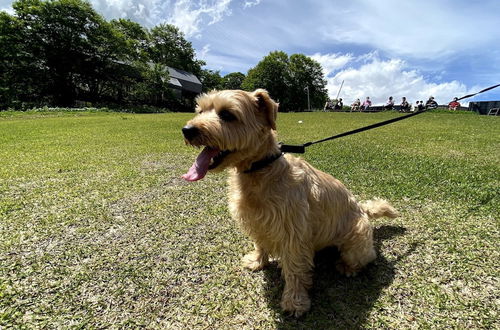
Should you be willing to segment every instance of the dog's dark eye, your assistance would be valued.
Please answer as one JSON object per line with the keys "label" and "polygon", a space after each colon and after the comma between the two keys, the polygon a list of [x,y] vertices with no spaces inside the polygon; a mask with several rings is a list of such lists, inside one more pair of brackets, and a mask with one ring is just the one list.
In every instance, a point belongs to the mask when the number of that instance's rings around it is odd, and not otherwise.
{"label": "dog's dark eye", "polygon": [[232,113],[227,110],[223,110],[219,112],[218,115],[220,119],[226,122],[229,122],[236,121],[236,116],[232,114]]}

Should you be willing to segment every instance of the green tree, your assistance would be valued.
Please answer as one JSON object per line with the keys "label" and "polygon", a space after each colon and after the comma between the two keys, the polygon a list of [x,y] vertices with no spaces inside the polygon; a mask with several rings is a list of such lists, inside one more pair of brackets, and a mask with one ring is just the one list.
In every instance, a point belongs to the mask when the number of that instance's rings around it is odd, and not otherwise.
{"label": "green tree", "polygon": [[121,18],[117,20],[111,20],[110,23],[112,27],[119,35],[119,37],[125,40],[124,48],[125,54],[125,59],[131,62],[136,61],[140,61],[144,63],[150,61],[148,50],[150,39],[149,31],[139,24],[128,19],[123,19]]}
{"label": "green tree", "polygon": [[307,108],[307,93],[306,86],[309,90],[309,94],[312,107],[322,107],[327,97],[326,85],[321,68],[321,65],[312,59],[302,54],[294,54],[290,57],[285,53],[281,51],[274,51],[262,59],[254,68],[250,69],[242,85],[243,89],[250,91],[259,88],[267,89],[271,96],[280,103],[280,111],[301,111]]}
{"label": "green tree", "polygon": [[222,89],[222,79],[220,75],[219,71],[210,70],[206,70],[206,69],[201,71],[199,78],[202,83],[202,88],[203,92],[207,92],[213,90],[217,90]]}
{"label": "green tree", "polygon": [[222,78],[221,87],[224,89],[240,89],[242,88],[242,84],[245,78],[244,74],[240,72],[234,72],[226,75]]}
{"label": "green tree", "polygon": [[129,96],[131,101],[138,101],[141,103],[146,103],[158,106],[163,106],[173,97],[168,86],[169,75],[166,66],[161,64],[148,64],[148,68],[145,68],[141,73],[141,78],[133,87]]}
{"label": "green tree", "polygon": [[12,4],[17,16],[22,21],[30,52],[34,57],[40,59],[40,68],[44,69],[48,85],[48,94],[52,96],[56,105],[72,105],[77,95],[77,84],[87,82],[90,95],[97,95],[103,84],[96,84],[109,74],[113,61],[120,57],[117,53],[123,49],[123,42],[111,27],[87,2],[80,0],[55,0],[51,1],[31,0],[20,0]]}
{"label": "green tree", "polygon": [[23,26],[23,21],[4,12],[0,12],[0,107],[21,107],[23,102],[30,104],[37,102],[43,102],[43,93],[46,88],[46,81],[44,77],[41,60],[31,53],[26,42],[27,38]]}
{"label": "green tree", "polygon": [[193,73],[198,77],[201,73],[201,67],[206,63],[195,59],[195,52],[190,42],[186,40],[183,33],[175,26],[167,24],[161,24],[151,29],[150,33],[149,50],[150,58],[153,62],[165,65]]}
{"label": "green tree", "polygon": [[275,100],[279,102],[282,110],[285,109],[289,110],[288,107],[289,99],[288,90],[290,82],[289,68],[289,62],[288,55],[281,51],[274,51],[262,59],[254,68],[250,69],[242,85],[243,89],[250,91],[260,88],[266,89]]}
{"label": "green tree", "polygon": [[311,108],[322,108],[327,100],[326,80],[323,77],[323,73],[321,65],[313,59],[302,54],[294,54],[290,56],[289,64],[290,76],[291,77],[289,93],[290,93],[290,108],[296,110],[307,109],[308,104],[307,95],[309,91],[309,100]]}
{"label": "green tree", "polygon": [[138,23],[125,19],[121,19],[109,21],[114,32],[122,42],[118,47],[117,52],[118,57],[112,61],[109,66],[111,73],[107,79],[101,81],[109,86],[106,96],[114,102],[124,105],[140,103],[156,103],[164,97],[159,97],[157,93],[161,94],[162,90],[154,90],[158,85],[155,81],[155,76],[161,75],[163,80],[168,81],[168,74],[165,74],[163,66],[157,66],[152,63],[149,56],[149,31]]}

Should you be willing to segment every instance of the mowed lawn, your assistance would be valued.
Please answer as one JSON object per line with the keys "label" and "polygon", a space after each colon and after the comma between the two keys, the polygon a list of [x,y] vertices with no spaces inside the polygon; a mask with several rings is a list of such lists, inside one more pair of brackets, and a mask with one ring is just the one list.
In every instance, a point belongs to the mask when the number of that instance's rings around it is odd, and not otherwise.
{"label": "mowed lawn", "polygon": [[[132,327],[190,329],[271,329],[434,328],[499,328],[500,290],[499,280],[500,250],[499,217],[500,122],[498,118],[469,114],[427,113],[381,128],[310,147],[303,157],[318,168],[340,179],[361,200],[380,196],[391,201],[402,215],[396,219],[380,219],[374,222],[378,259],[356,278],[345,278],[335,271],[336,250],[332,249],[317,254],[311,312],[297,320],[282,314],[279,305],[283,282],[276,264],[261,272],[252,273],[240,267],[240,258],[253,247],[231,219],[226,204],[226,173],[212,174],[196,183],[185,183],[180,177],[191,165],[199,150],[184,145],[180,129],[192,114],[133,114],[90,112],[30,113],[0,113],[0,327],[51,328],[121,328]],[[279,138],[286,143],[302,143],[398,116],[394,113],[291,113],[278,116]]]}

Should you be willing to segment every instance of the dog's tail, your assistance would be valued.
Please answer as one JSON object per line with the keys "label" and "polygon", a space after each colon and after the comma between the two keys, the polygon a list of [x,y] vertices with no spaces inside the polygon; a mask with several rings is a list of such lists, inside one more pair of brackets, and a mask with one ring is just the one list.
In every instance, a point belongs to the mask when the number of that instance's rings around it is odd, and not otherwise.
{"label": "dog's tail", "polygon": [[365,211],[369,218],[374,218],[372,219],[379,218],[385,216],[391,218],[395,218],[399,216],[398,212],[384,199],[375,198],[375,199],[367,201],[361,204],[361,208]]}

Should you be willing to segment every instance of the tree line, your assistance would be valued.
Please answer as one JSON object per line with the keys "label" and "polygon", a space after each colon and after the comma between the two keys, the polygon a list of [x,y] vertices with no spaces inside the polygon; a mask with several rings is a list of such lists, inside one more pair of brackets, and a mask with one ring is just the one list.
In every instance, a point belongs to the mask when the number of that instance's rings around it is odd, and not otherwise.
{"label": "tree line", "polygon": [[160,24],[150,29],[128,19],[115,19],[108,21],[95,11],[89,3],[83,0],[19,0],[13,3],[14,14],[0,12],[0,108],[25,109],[40,106],[74,106],[80,103],[85,104],[127,107],[143,105],[180,110],[191,109],[195,95],[185,91],[180,98],[168,86],[169,79],[167,66],[190,72],[199,78],[205,92],[214,89],[239,89],[252,90],[265,87],[280,104],[281,111],[307,109],[307,91],[311,107],[322,107],[327,97],[326,86],[320,64],[305,55],[299,54],[288,55],[280,51],[272,52],[245,74],[237,72],[221,76],[219,71],[204,69],[206,63],[198,59],[192,45],[177,27],[167,24]]}

